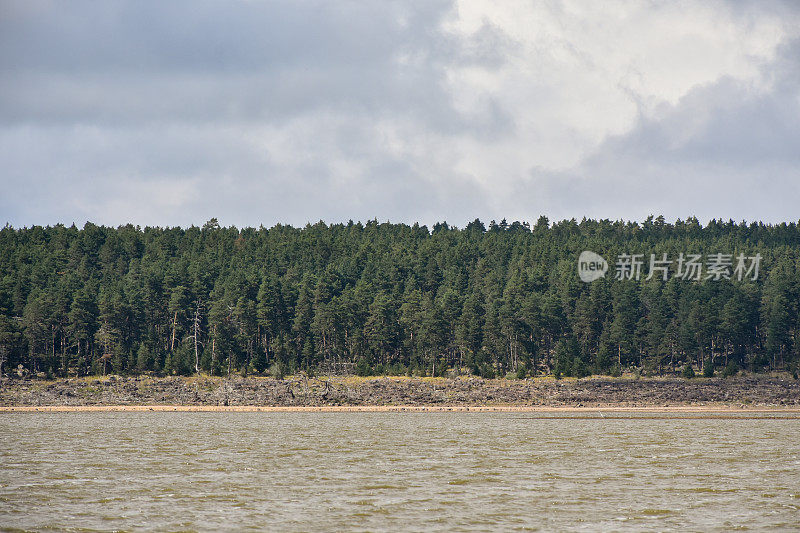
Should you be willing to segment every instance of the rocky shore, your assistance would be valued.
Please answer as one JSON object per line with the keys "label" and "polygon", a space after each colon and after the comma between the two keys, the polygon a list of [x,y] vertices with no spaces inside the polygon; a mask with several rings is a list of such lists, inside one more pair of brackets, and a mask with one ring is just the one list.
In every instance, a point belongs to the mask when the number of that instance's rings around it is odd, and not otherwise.
{"label": "rocky shore", "polygon": [[474,377],[438,378],[375,377],[365,378],[336,376],[313,378],[294,376],[280,380],[260,377],[234,378],[204,377],[118,377],[63,379],[51,381],[4,379],[0,385],[0,407],[42,406],[67,407],[94,406],[274,406],[278,407],[393,406],[507,406],[530,407],[671,407],[694,406],[763,407],[800,407],[800,382],[788,376],[747,375],[730,378],[595,378],[555,380],[551,378],[520,380],[488,380]]}

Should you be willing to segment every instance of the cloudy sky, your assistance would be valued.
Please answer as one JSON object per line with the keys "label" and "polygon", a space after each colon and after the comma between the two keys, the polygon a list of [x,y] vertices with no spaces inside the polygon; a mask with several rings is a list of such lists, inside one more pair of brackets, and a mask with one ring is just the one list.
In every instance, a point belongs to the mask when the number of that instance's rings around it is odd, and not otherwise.
{"label": "cloudy sky", "polygon": [[76,1],[0,0],[0,220],[18,226],[91,221],[109,225],[199,225],[214,216],[224,225],[249,226],[372,219],[427,223],[444,220],[460,226],[475,218],[535,221],[542,213],[554,220],[582,217],[641,220],[652,214],[675,218],[793,221],[800,219],[800,4],[793,2],[680,2],[384,1]]}

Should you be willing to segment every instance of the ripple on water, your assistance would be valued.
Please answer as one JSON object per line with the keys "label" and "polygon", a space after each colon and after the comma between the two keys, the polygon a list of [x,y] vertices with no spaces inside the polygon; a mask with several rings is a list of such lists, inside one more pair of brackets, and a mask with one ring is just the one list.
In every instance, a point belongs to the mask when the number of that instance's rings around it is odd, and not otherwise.
{"label": "ripple on water", "polygon": [[525,418],[503,413],[165,413],[147,413],[10,413],[0,417],[0,431],[4,445],[0,457],[0,525],[23,529],[134,529],[143,525],[159,530],[267,529],[312,530],[480,530],[493,529],[558,530],[635,529],[727,531],[737,529],[794,529],[800,504],[797,440],[798,420],[663,418],[647,421],[630,416],[605,419]]}

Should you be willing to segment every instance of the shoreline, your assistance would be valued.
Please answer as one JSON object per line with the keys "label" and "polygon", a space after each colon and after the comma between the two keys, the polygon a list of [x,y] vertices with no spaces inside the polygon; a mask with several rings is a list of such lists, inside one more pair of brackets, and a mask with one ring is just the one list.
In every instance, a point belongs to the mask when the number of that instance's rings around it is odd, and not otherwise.
{"label": "shoreline", "polygon": [[436,378],[325,376],[310,378],[295,376],[281,380],[265,377],[232,378],[188,377],[110,377],[104,378],[61,379],[50,381],[5,381],[0,388],[0,412],[50,411],[57,412],[102,410],[107,411],[133,411],[280,412],[284,411],[313,412],[404,412],[491,411],[576,413],[609,410],[628,412],[644,410],[663,412],[722,411],[739,412],[800,412],[800,381],[773,376],[743,376],[730,379],[717,378],[688,380],[672,378],[596,378],[555,380],[544,378],[524,380],[484,379],[472,377]]}
{"label": "shoreline", "polygon": [[0,413],[25,412],[199,412],[369,412],[485,412],[511,413],[515,412],[528,413],[597,413],[606,412],[617,413],[690,414],[725,413],[750,414],[791,414],[800,416],[800,408],[796,407],[733,406],[728,405],[682,406],[634,406],[612,405],[580,406],[458,405],[445,406],[439,405],[369,405],[347,406],[269,406],[247,405],[225,406],[195,405],[49,405],[47,406],[0,406]]}

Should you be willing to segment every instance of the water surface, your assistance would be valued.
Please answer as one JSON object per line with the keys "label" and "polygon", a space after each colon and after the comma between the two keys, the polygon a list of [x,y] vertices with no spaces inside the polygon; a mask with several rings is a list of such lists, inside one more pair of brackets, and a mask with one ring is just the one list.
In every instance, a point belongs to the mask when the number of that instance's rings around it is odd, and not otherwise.
{"label": "water surface", "polygon": [[734,416],[660,415],[605,413],[563,415],[519,413],[296,413],[85,412],[81,413],[0,413],[0,524],[3,528],[113,530],[461,530],[669,530],[798,529],[800,517],[800,420],[790,415]]}

